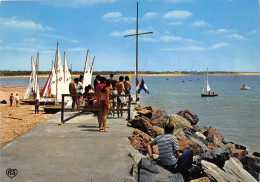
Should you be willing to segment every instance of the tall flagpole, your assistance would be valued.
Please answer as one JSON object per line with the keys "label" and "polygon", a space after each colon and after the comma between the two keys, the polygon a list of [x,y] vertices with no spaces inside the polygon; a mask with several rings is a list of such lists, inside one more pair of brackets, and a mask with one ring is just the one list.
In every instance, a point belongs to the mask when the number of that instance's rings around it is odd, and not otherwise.
{"label": "tall flagpole", "polygon": [[[137,12],[136,27],[136,86],[137,88],[138,82],[138,0],[137,3]],[[138,90],[136,89],[136,103],[138,100]]]}
{"label": "tall flagpole", "polygon": [[[123,37],[136,36],[136,87],[138,84],[138,36],[141,35],[147,34],[151,34],[154,32],[150,32],[140,33],[138,31],[138,1],[137,4],[137,13],[136,28],[136,34],[126,35]],[[136,103],[138,99],[138,90],[136,90]]]}

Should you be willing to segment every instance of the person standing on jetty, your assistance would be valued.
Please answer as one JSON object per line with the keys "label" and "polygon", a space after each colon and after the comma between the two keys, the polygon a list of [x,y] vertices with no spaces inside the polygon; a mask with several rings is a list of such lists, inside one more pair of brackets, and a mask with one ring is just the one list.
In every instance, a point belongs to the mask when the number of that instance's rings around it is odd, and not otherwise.
{"label": "person standing on jetty", "polygon": [[14,99],[13,93],[12,92],[9,99],[10,103],[10,105],[11,107]]}
{"label": "person standing on jetty", "polygon": [[[116,85],[116,89],[118,94],[120,94],[124,93],[125,90],[123,82],[124,78],[125,77],[121,76],[119,77],[119,81]],[[122,119],[123,117],[123,110],[122,110],[125,103],[124,102],[125,97],[118,97],[117,102],[117,109],[120,109],[121,117]],[[119,111],[117,111],[118,117],[119,119]]]}
{"label": "person standing on jetty", "polygon": [[[99,96],[101,89],[105,86],[106,80],[106,78],[104,77],[100,77],[100,82],[96,87],[96,93],[98,101],[98,105],[99,103]],[[99,128],[101,128],[100,112],[100,111],[99,109],[98,118]]]}
{"label": "person standing on jetty", "polygon": [[[76,86],[76,82],[77,78],[75,78],[74,81],[70,82],[69,86],[69,90],[70,94],[76,94],[77,91]],[[75,105],[77,102],[77,97],[76,96],[72,96],[72,109],[75,109]]]}
{"label": "person standing on jetty", "polygon": [[110,89],[111,94],[117,94],[116,85],[119,81],[118,80],[114,78],[114,74],[110,74],[110,80],[109,78],[111,86],[111,91]]}
{"label": "person standing on jetty", "polygon": [[15,97],[16,103],[16,107],[18,107],[19,101],[19,97],[17,93]]}
{"label": "person standing on jetty", "polygon": [[109,110],[110,104],[110,98],[109,100],[110,92],[110,80],[106,80],[106,83],[104,87],[100,90],[99,97],[99,107],[100,123],[100,128],[99,126],[100,131],[104,131],[107,132],[106,125],[107,118]]}
{"label": "person standing on jetty", "polygon": [[125,81],[123,82],[124,84],[125,90],[125,94],[130,94],[131,86],[131,82],[130,84],[129,77],[127,76],[125,76]]}
{"label": "person standing on jetty", "polygon": [[174,173],[178,173],[179,171],[186,179],[188,172],[188,168],[189,170],[192,166],[193,156],[193,151],[189,149],[187,150],[181,155],[179,151],[180,150],[178,144],[177,138],[172,134],[174,130],[174,126],[173,124],[169,122],[164,127],[165,134],[160,135],[155,138],[152,142],[148,143],[146,147],[148,153],[151,158],[153,158],[152,152],[152,148],[153,144],[158,146],[159,154],[159,163],[165,168],[170,171]]}
{"label": "person standing on jetty", "polygon": [[94,90],[96,93],[96,87],[100,82],[100,80],[101,76],[99,75],[97,75],[94,81]]}
{"label": "person standing on jetty", "polygon": [[40,103],[38,99],[36,99],[34,103],[35,107],[35,114],[38,113],[39,113],[39,107]]}

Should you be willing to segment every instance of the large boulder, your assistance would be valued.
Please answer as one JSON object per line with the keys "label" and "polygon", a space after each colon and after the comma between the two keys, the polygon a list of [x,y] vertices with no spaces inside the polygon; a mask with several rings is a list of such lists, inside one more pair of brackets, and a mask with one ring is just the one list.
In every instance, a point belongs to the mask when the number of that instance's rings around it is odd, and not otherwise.
{"label": "large boulder", "polygon": [[207,177],[201,177],[203,178],[194,179],[189,182],[211,182],[209,178]]}
{"label": "large boulder", "polygon": [[154,161],[148,158],[142,158],[138,166],[139,172],[138,181],[141,182],[184,182],[184,180],[181,174],[179,173],[174,174],[160,166]]}
{"label": "large boulder", "polygon": [[146,117],[148,117],[150,119],[152,117],[152,113],[156,111],[157,110],[153,107],[155,106],[149,106],[147,107],[136,107],[135,110],[136,110],[138,114],[143,115]]}
{"label": "large boulder", "polygon": [[247,151],[238,149],[231,149],[232,155],[232,157],[235,157],[240,160],[245,157],[248,153]]}
{"label": "large boulder", "polygon": [[231,152],[230,148],[225,145],[221,146],[223,147],[218,148],[215,150],[208,150],[201,154],[201,158],[207,161],[211,162],[215,164],[221,168],[223,168],[225,161],[229,159],[231,156]]}
{"label": "large boulder", "polygon": [[169,115],[170,119],[170,121],[174,126],[175,130],[176,130],[180,128],[188,127],[189,128],[193,128],[189,122],[185,119],[180,116],[176,115]]}
{"label": "large boulder", "polygon": [[[146,146],[148,142],[152,141],[152,137],[151,137],[147,134],[137,129],[135,129],[131,137],[129,137],[130,142],[132,146],[140,152],[145,155],[147,153]],[[153,152],[157,154],[158,154],[158,148],[155,146],[153,146]]]}
{"label": "large boulder", "polygon": [[151,120],[150,120],[152,124],[163,128],[168,118],[168,116],[164,109],[160,109],[152,113],[152,115]]}
{"label": "large boulder", "polygon": [[222,142],[223,142],[224,138],[215,128],[211,127],[210,127],[203,133],[206,137],[206,140],[210,142],[215,144],[220,147],[224,145]]}
{"label": "large boulder", "polygon": [[155,127],[148,121],[140,117],[138,117],[130,121],[129,122],[131,126],[140,130],[148,134],[153,138],[157,137],[158,135],[163,134],[163,132]]}
{"label": "large boulder", "polygon": [[260,158],[253,155],[246,155],[242,160],[241,158],[241,163],[242,163],[245,170],[246,170],[258,181],[260,180],[259,176],[260,170]]}
{"label": "large boulder", "polygon": [[220,182],[228,181],[232,182],[237,180],[231,176],[230,176],[217,166],[215,164],[208,162],[204,160],[202,160],[201,163],[203,172],[211,179],[209,180]]}
{"label": "large boulder", "polygon": [[188,120],[191,124],[191,125],[195,125],[197,124],[199,120],[196,114],[195,115],[192,111],[188,110],[183,110],[185,111],[181,111],[177,113],[179,115]]}
{"label": "large boulder", "polygon": [[178,139],[178,144],[181,151],[184,152],[188,149],[191,149],[193,151],[194,155],[200,155],[201,151],[201,147],[196,143],[192,141],[185,137],[181,137],[179,138]]}
{"label": "large boulder", "polygon": [[236,179],[236,181],[255,182],[257,182],[256,181],[252,175],[248,173],[244,168],[243,170],[243,165],[241,163],[237,158],[231,157],[230,159],[226,161],[224,166],[223,168],[227,174],[228,174]]}

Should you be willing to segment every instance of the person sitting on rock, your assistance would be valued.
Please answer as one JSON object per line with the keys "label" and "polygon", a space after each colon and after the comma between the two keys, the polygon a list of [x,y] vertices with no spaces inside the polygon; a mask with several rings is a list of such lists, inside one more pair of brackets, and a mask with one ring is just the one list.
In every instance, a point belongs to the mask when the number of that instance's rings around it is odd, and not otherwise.
{"label": "person sitting on rock", "polygon": [[172,134],[174,130],[174,125],[170,122],[164,126],[164,128],[165,134],[160,135],[155,138],[152,142],[148,143],[146,147],[148,153],[151,158],[153,158],[152,149],[153,144],[158,146],[159,154],[159,163],[165,168],[170,171],[174,173],[178,173],[179,172],[186,176],[188,169],[192,167],[193,155],[193,151],[189,149],[187,150],[181,155],[179,151],[180,150],[178,144],[177,138]]}

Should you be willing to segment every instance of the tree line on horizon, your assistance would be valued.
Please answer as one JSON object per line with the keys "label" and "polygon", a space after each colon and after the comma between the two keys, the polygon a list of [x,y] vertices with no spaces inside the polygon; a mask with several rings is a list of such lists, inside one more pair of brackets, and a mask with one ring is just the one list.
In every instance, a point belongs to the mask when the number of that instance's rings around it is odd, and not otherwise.
{"label": "tree line on horizon", "polygon": [[[178,74],[192,74],[197,75],[206,74],[206,71],[201,72],[193,71],[163,71],[159,72],[151,71],[139,71],[139,74]],[[31,71],[20,71],[22,70],[16,71],[4,70],[0,70],[0,76],[29,76],[31,73]],[[122,74],[123,75],[130,74],[130,72],[133,76],[135,72],[133,71],[97,71],[93,72],[93,75],[109,75],[113,73],[113,74],[118,75]],[[233,74],[238,72],[215,71],[210,71],[209,74]],[[38,71],[38,75],[49,75],[50,73],[50,71]],[[72,74],[75,75],[80,75],[84,73],[81,71],[72,71]]]}

